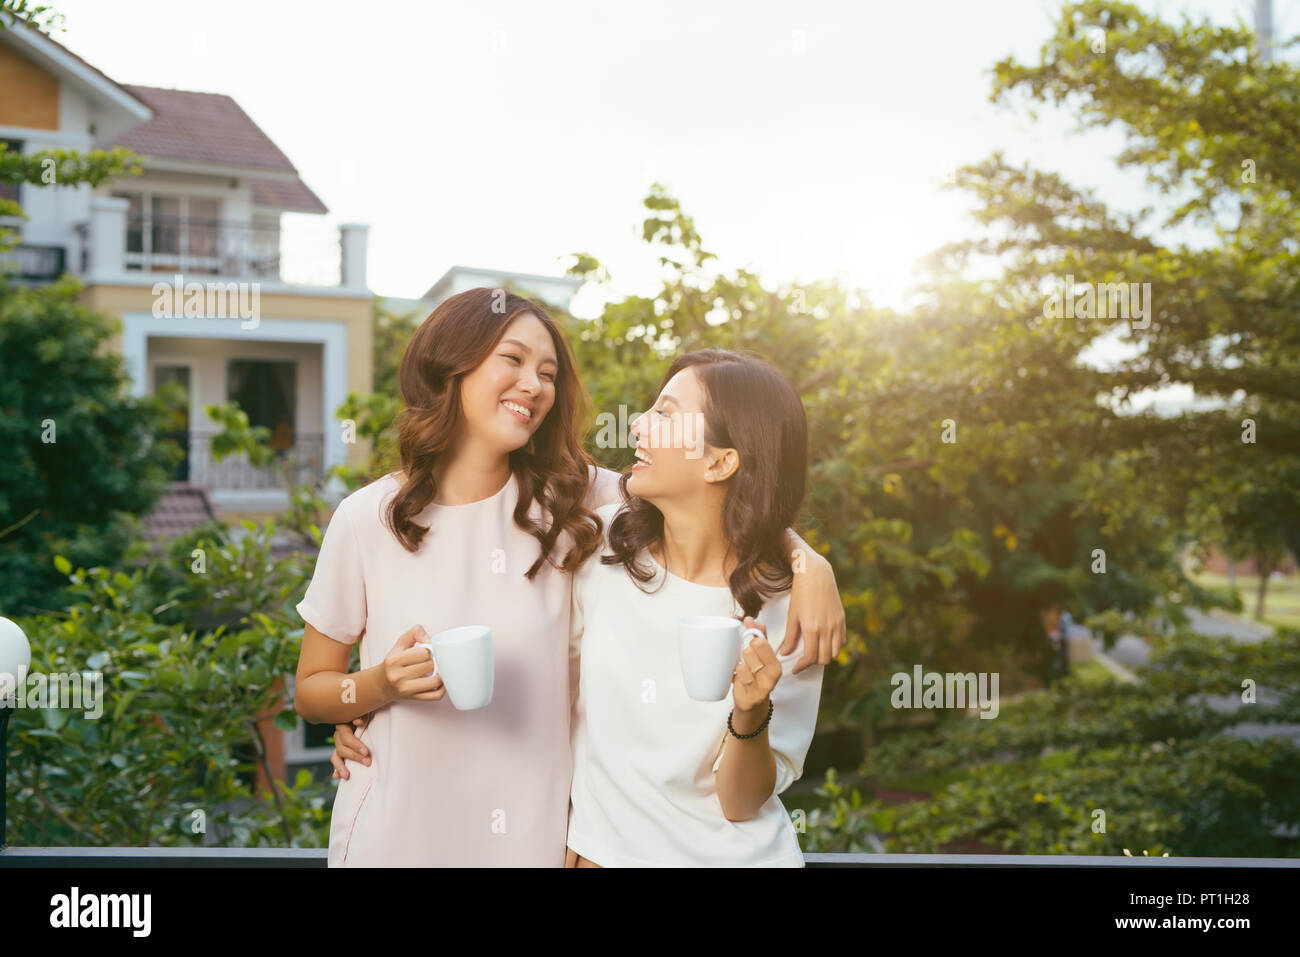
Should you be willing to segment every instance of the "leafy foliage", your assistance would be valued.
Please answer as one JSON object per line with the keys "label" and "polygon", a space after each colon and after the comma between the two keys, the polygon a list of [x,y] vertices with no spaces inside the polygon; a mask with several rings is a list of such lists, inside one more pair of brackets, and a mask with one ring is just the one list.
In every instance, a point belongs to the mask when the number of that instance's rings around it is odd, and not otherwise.
{"label": "leafy foliage", "polygon": [[[1181,856],[1291,856],[1297,852],[1297,837],[1276,832],[1300,822],[1300,747],[1287,737],[1238,734],[1247,725],[1292,725],[1300,718],[1300,633],[1293,632],[1250,645],[1181,632],[1157,640],[1140,684],[1066,682],[1004,705],[996,719],[950,717],[931,729],[899,731],[873,749],[861,771],[871,781],[888,781],[919,773],[957,776],[928,801],[892,806],[875,799],[838,812],[834,828],[808,830],[806,850],[840,849],[841,834],[867,828],[883,835],[886,852],[937,852],[974,840],[1009,852],[1118,855],[1134,847]],[[1256,703],[1224,707],[1240,701],[1246,678],[1258,683]]]}
{"label": "leafy foliage", "polygon": [[60,595],[65,582],[55,571],[51,559],[59,553],[79,565],[115,565],[138,532],[133,517],[147,512],[167,484],[179,452],[173,444],[153,440],[164,429],[168,411],[162,399],[125,396],[123,359],[102,349],[114,330],[114,320],[78,304],[79,284],[71,278],[48,286],[26,289],[0,283],[0,445],[5,451],[0,457],[0,613],[12,615],[62,607]]}
{"label": "leafy foliage", "polygon": [[[80,286],[70,278],[35,291],[14,287],[0,268],[0,445],[5,451],[0,457],[0,613],[16,614],[60,606],[60,582],[54,577],[51,560],[57,552],[88,564],[113,561],[124,552],[134,532],[131,517],[147,511],[161,491],[178,450],[152,441],[166,412],[160,401],[128,399],[121,395],[125,378],[120,357],[105,356],[101,347],[113,333],[112,320],[77,305]],[[139,173],[139,167],[129,150],[76,152],[54,149],[22,154],[0,145],[0,183],[57,188],[99,185],[117,175]],[[50,5],[20,0],[0,0],[0,29],[55,29],[63,19]],[[0,217],[27,218],[19,203],[0,198]],[[13,230],[0,226],[0,253],[14,246]]]}
{"label": "leafy foliage", "polygon": [[[48,186],[86,184],[97,186],[115,176],[126,174],[138,174],[140,170],[138,162],[130,151],[122,148],[76,152],[59,149],[20,153],[8,149],[0,143],[0,183]],[[0,199],[0,216],[26,218],[21,206],[12,200]],[[0,249],[12,246],[13,238],[10,230],[0,228]]]}
{"label": "leafy foliage", "polygon": [[[1116,0],[1065,3],[1037,64],[997,63],[992,94],[1000,103],[1067,104],[1086,126],[1116,125],[1129,140],[1119,164],[1142,166],[1166,211],[1119,211],[1054,174],[993,157],[956,171],[951,184],[972,196],[982,237],[936,250],[919,302],[902,314],[831,281],[766,287],[753,272],[723,268],[677,199],[656,183],[645,198],[641,233],[664,271],[657,293],[612,301],[592,320],[555,312],[566,327],[597,415],[586,438],[594,456],[614,469],[631,464],[631,448],[615,428],[647,407],[674,353],[711,346],[759,353],[782,369],[802,395],[810,423],[812,478],[799,530],[837,569],[851,640],[823,686],[822,730],[860,732],[870,779],[929,773],[946,779],[930,802],[897,806],[867,800],[829,771],[804,845],[811,850],[936,850],[972,842],[1025,852],[1279,855],[1296,849],[1275,827],[1300,821],[1300,755],[1289,740],[1238,735],[1244,721],[1275,725],[1297,721],[1296,636],[1237,646],[1180,631],[1186,606],[1227,601],[1188,582],[1180,560],[1192,544],[1271,562],[1300,546],[1300,317],[1294,130],[1300,126],[1300,74],[1286,62],[1264,63],[1248,31],[1186,20],[1175,25]],[[66,613],[31,620],[46,666],[96,659],[111,673],[113,721],[36,727],[27,713],[19,736],[34,769],[19,795],[26,835],[50,842],[182,841],[186,813],[218,806],[219,841],[322,841],[320,797],[305,781],[270,797],[252,795],[244,776],[258,753],[255,717],[286,713],[276,678],[287,670],[296,637],[291,609],[305,572],[269,560],[269,529],[235,541],[215,528],[176,543],[169,558],[132,575],[108,572],[98,531],[84,547],[17,492],[129,511],[143,504],[163,448],[130,438],[149,429],[147,411],[105,391],[87,402],[55,396],[58,408],[123,419],[81,459],[57,462],[56,489],[40,489],[42,460],[35,447],[0,487],[0,536],[27,535],[33,570],[0,577],[26,594],[54,586],[52,555],[68,555],[78,601]],[[23,418],[0,422],[0,438],[33,444],[34,397],[64,386],[51,362],[93,355],[98,320],[82,315],[42,340],[46,319],[76,308],[56,295],[35,310],[6,290],[0,332],[28,350],[0,382],[0,409],[20,408]],[[1066,682],[1042,692],[1049,664],[1042,614],[1066,606],[1112,639],[1132,629],[1162,636],[1140,686]],[[932,671],[999,672],[1008,701],[996,720],[942,720],[933,730],[892,732],[889,675],[919,662]],[[375,395],[352,395],[338,412],[374,450],[369,462],[338,472],[352,488],[393,467],[397,361],[418,319],[376,306]],[[1067,275],[1083,283],[1150,283],[1149,324],[1053,311],[1046,302]],[[1134,399],[1169,385],[1188,385],[1202,404],[1173,415],[1134,411]],[[228,449],[255,455],[266,440],[233,410],[226,421]],[[1272,694],[1230,713],[1209,697],[1236,694],[1247,677]],[[599,284],[610,275],[593,253],[576,253],[570,273]],[[43,794],[57,807],[90,807],[85,822],[40,819]],[[1085,357],[1103,339],[1128,347],[1127,356],[1102,368]],[[1167,229],[1187,221],[1208,229],[1213,241],[1194,247]],[[68,779],[78,765],[117,768],[119,781]],[[311,489],[289,522],[317,534]],[[44,731],[67,733],[74,759],[62,762]],[[215,562],[203,576],[186,569],[197,547]],[[35,166],[0,156],[0,169],[32,176]],[[67,167],[71,175],[97,176],[95,166]],[[129,810],[110,821],[113,801]]]}
{"label": "leafy foliage", "polygon": [[[173,544],[168,554],[129,573],[100,566],[69,574],[73,602],[64,613],[20,620],[33,645],[32,673],[101,672],[103,677],[99,709],[16,708],[9,731],[10,837],[13,844],[99,846],[176,846],[202,844],[241,846],[325,846],[331,790],[303,770],[291,786],[277,781],[272,794],[255,790],[253,772],[259,764],[269,780],[263,723],[291,713],[283,680],[296,663],[302,632],[292,610],[310,573],[310,564],[297,557],[276,561],[270,555],[271,527],[248,524],[236,543],[212,527]],[[195,548],[203,550],[202,571],[196,571]]]}

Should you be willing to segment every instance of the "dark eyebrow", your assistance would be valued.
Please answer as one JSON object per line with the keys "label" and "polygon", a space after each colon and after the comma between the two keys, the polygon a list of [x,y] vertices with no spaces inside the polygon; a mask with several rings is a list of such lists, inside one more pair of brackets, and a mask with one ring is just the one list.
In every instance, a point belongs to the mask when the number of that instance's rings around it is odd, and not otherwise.
{"label": "dark eyebrow", "polygon": [[[503,346],[508,343],[513,343],[527,353],[531,354],[531,348],[521,341],[512,338],[501,341]],[[549,363],[558,367],[558,364],[556,360],[549,357],[541,360],[540,364],[544,364]]]}

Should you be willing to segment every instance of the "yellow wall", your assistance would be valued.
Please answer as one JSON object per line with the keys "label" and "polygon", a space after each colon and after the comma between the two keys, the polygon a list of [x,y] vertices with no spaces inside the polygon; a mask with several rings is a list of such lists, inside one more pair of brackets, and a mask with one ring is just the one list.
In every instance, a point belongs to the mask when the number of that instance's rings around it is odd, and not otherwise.
{"label": "yellow wall", "polygon": [[[269,293],[261,291],[259,301],[261,318],[346,322],[348,331],[348,390],[369,394],[373,386],[373,365],[372,360],[373,338],[372,301],[369,297],[351,298]],[[149,285],[92,285],[83,290],[81,301],[93,309],[120,317],[128,312],[152,313],[154,296]],[[120,352],[120,336],[114,336],[106,345],[112,352]]]}
{"label": "yellow wall", "polygon": [[[320,297],[292,294],[276,294],[261,292],[259,303],[261,318],[345,322],[348,330],[348,390],[366,394],[373,389],[373,325],[372,300],[368,297]],[[81,301],[90,308],[119,317],[129,312],[152,313],[154,298],[151,286],[97,284],[86,287],[81,294]],[[370,453],[371,441],[359,437],[355,443],[347,446],[347,459],[350,465],[364,461]],[[258,520],[280,514],[272,511],[249,509],[220,511],[223,519],[235,522],[246,516]],[[120,333],[105,342],[105,352],[121,353]],[[335,428],[340,424],[332,419],[334,409],[323,410]]]}
{"label": "yellow wall", "polygon": [[50,130],[59,129],[59,82],[57,78],[4,44],[0,44],[0,90],[5,91],[0,98],[0,125]]}

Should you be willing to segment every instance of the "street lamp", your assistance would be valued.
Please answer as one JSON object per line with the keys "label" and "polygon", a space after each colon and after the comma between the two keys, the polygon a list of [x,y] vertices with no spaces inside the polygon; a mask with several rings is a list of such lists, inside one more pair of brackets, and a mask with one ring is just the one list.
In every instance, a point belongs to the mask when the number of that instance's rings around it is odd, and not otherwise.
{"label": "street lamp", "polygon": [[[22,629],[8,618],[0,617],[0,680],[6,687],[13,680],[15,692],[19,682],[24,681],[31,661],[30,645]],[[7,827],[6,778],[7,770],[7,730],[12,706],[6,697],[0,697],[0,852],[8,845],[5,838]]]}

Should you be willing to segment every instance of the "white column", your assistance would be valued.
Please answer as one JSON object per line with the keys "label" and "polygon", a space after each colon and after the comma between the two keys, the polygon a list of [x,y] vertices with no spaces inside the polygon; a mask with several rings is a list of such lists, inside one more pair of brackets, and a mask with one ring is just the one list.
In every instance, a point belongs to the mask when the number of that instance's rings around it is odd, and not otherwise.
{"label": "white column", "polygon": [[129,201],[123,198],[96,196],[90,202],[90,259],[88,281],[97,281],[118,278],[125,272],[125,252],[127,221]]}
{"label": "white column", "polygon": [[368,225],[349,223],[340,225],[341,266],[340,271],[340,286],[365,291],[367,287],[366,273],[367,269],[367,261]]}
{"label": "white column", "polygon": [[[321,379],[323,409],[322,418],[324,470],[328,471],[337,465],[347,464],[347,448],[343,440],[341,423],[334,416],[335,412],[346,400],[348,392],[348,349],[347,326],[343,323],[335,323],[331,334],[323,339]],[[347,492],[341,480],[333,476],[327,484],[326,496],[332,503],[340,500]]]}

